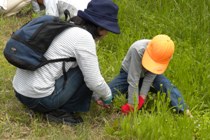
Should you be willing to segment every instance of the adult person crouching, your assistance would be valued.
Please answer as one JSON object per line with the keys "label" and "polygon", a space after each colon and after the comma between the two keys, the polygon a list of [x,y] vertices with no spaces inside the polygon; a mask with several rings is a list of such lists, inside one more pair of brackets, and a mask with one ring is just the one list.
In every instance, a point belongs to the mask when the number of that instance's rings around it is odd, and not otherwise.
{"label": "adult person crouching", "polygon": [[16,73],[13,80],[13,86],[17,97],[19,101],[31,109],[38,112],[44,113],[49,121],[63,122],[66,124],[76,124],[84,121],[81,117],[75,115],[75,112],[87,112],[89,109],[91,100],[92,92],[102,96],[104,103],[108,105],[111,103],[112,95],[111,91],[100,72],[98,59],[96,51],[96,45],[95,41],[103,38],[109,31],[118,34],[120,33],[117,16],[118,14],[118,6],[110,0],[100,1],[102,0],[92,0],[84,11],[79,11],[77,16],[72,19],[76,24],[81,26],[84,28],[74,27],[67,29],[55,38],[44,56],[48,59],[75,57],[77,62],[67,62],[65,66],[67,73],[67,79],[64,89],[63,87],[64,79],[62,67],[62,62],[51,63],[43,66],[35,71],[30,71],[21,69],[17,69]]}
{"label": "adult person crouching", "polygon": [[45,10],[45,14],[47,15],[51,15],[56,16],[62,18],[65,16],[64,13],[65,10],[68,10],[70,14],[70,17],[72,17],[76,16],[79,10],[85,11],[83,10],[86,9],[88,4],[91,1],[89,0],[33,0],[31,1],[33,9],[36,13],[39,13],[43,10]]}

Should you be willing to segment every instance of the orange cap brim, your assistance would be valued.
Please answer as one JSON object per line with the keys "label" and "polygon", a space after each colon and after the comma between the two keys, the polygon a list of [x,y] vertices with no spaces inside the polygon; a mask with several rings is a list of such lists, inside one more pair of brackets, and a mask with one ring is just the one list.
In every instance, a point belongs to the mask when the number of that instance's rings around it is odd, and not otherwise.
{"label": "orange cap brim", "polygon": [[150,56],[147,50],[148,49],[146,49],[143,55],[142,62],[143,67],[147,70],[155,74],[160,74],[164,73],[167,68],[167,67],[169,63],[169,61],[164,63],[165,64],[158,63],[153,60]]}

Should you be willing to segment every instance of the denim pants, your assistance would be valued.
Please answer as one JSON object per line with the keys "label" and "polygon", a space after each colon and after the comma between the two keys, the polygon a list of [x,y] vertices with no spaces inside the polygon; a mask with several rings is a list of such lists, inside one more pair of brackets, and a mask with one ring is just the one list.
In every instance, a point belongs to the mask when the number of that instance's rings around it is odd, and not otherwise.
{"label": "denim pants", "polygon": [[[155,92],[160,91],[167,94],[167,96],[169,92],[170,94],[170,103],[172,107],[176,109],[177,112],[183,112],[185,108],[185,105],[184,100],[179,90],[173,85],[172,84],[164,75],[157,75],[153,82],[152,87],[149,89],[153,91],[151,92],[157,91]],[[127,78],[128,74],[122,69],[121,68],[119,75],[116,76],[109,84],[109,86],[112,92],[113,96],[114,97],[118,92],[125,94],[123,93],[127,94],[128,93],[128,89],[129,83],[128,85]],[[139,90],[141,86],[143,81],[143,78],[140,78],[139,83]]]}
{"label": "denim pants", "polygon": [[70,69],[67,73],[67,77],[68,77],[64,88],[64,78],[62,75],[55,83],[55,88],[54,92],[50,95],[46,97],[40,98],[32,98],[26,97],[20,94],[15,91],[16,95],[16,96],[19,100],[21,102],[28,107],[33,110],[39,112],[46,113],[55,110],[60,109],[58,110],[63,110],[70,113],[71,112],[84,112],[88,111],[90,106],[92,94],[92,92],[86,85],[84,81],[84,78],[81,71],[78,66],[77,68]]}

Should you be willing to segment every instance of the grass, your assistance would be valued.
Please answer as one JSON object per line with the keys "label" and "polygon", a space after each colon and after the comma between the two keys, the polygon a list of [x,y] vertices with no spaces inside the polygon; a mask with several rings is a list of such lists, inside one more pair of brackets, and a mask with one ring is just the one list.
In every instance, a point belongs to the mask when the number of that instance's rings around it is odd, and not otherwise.
{"label": "grass", "polygon": [[[184,115],[178,115],[172,112],[168,106],[169,101],[164,99],[164,95],[156,95],[150,94],[149,99],[142,110],[126,116],[122,116],[118,111],[121,105],[126,101],[124,96],[120,96],[115,99],[111,110],[105,110],[92,103],[90,112],[82,114],[85,121],[84,124],[73,127],[60,124],[49,123],[39,114],[34,114],[29,110],[20,104],[15,98],[11,82],[15,72],[15,67],[9,65],[4,58],[3,53],[0,54],[0,104],[1,108],[0,115],[0,139],[89,139],[93,140],[104,139],[109,139],[114,140],[123,139],[127,140],[134,139],[168,139],[205,140],[210,139],[210,91],[210,44],[209,40],[210,35],[209,20],[210,14],[209,10],[210,4],[209,0],[195,1],[173,0],[169,1],[163,0],[149,0],[145,1],[141,0],[115,0],[119,7],[119,20],[121,31],[120,35],[109,34],[105,39],[99,42],[97,48],[101,71],[107,83],[118,73],[121,66],[121,62],[131,44],[135,41],[144,38],[151,38],[155,35],[163,33],[168,35],[174,40],[176,47],[174,56],[165,74],[179,89],[182,93],[191,110],[194,117],[190,118]],[[3,52],[5,44],[12,32],[34,17],[27,7],[18,16],[8,17],[0,16],[0,51]]]}

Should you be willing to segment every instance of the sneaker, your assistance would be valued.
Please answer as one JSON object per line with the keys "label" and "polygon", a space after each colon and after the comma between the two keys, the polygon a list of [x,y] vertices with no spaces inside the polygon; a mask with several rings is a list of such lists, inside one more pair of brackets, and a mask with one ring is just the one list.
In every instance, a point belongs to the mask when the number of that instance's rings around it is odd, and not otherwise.
{"label": "sneaker", "polygon": [[83,120],[80,116],[75,113],[71,112],[73,113],[68,113],[64,111],[56,110],[57,111],[50,112],[46,114],[46,119],[50,122],[62,123],[64,124],[71,125],[75,125],[83,122]]}

